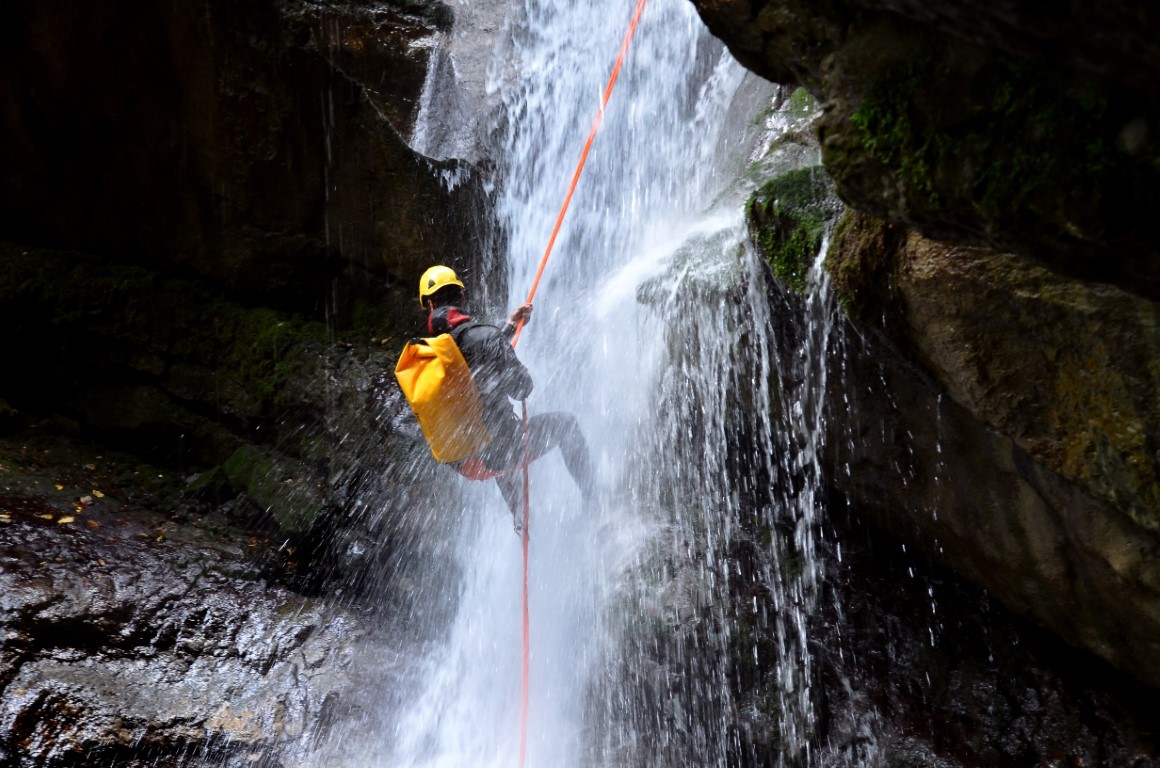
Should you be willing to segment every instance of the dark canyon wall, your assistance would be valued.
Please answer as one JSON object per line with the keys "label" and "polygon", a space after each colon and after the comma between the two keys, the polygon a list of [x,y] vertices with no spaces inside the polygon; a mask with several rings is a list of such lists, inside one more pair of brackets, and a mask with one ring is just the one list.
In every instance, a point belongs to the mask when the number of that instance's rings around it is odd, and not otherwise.
{"label": "dark canyon wall", "polygon": [[8,3],[1,12],[0,94],[4,95],[0,231],[12,242],[93,252],[115,261],[205,277],[236,291],[278,296],[289,302],[318,301],[324,285],[348,263],[382,276],[407,276],[424,259],[458,257],[468,249],[450,226],[463,221],[464,191],[449,194],[438,174],[456,169],[414,156],[398,134],[410,131],[426,69],[426,49],[413,44],[435,33],[434,19],[389,8],[282,3],[177,5],[104,2],[79,7],[54,3]]}
{"label": "dark canyon wall", "polygon": [[0,400],[30,417],[59,416],[68,427],[189,471],[220,465],[248,443],[278,443],[296,461],[317,464],[319,450],[309,442],[329,410],[327,376],[339,357],[356,357],[364,374],[390,368],[378,345],[410,334],[417,318],[412,282],[427,264],[444,261],[469,270],[487,248],[486,203],[479,175],[457,161],[437,162],[413,153],[401,137],[415,119],[433,36],[451,21],[442,4],[314,4],[271,2],[156,5],[104,2],[77,8],[56,3],[8,3],[0,12],[0,127],[6,140],[0,143],[0,240],[5,241],[0,286],[0,320],[7,332],[0,344]]}
{"label": "dark canyon wall", "polygon": [[[1153,686],[1160,685],[1160,278],[1154,218],[1160,198],[1160,166],[1157,162],[1156,12],[1139,4],[1023,5],[1004,3],[695,1],[704,19],[747,67],[777,82],[805,86],[823,106],[816,128],[826,172],[850,210],[835,229],[826,265],[851,325],[850,363],[833,395],[828,475],[859,512],[995,594],[1002,602]],[[797,200],[802,185],[789,178],[768,186],[750,208],[751,227],[786,289],[792,289],[804,241],[817,242],[822,219]]]}
{"label": "dark canyon wall", "polygon": [[[480,175],[463,163],[422,158],[407,147],[434,40],[452,18],[443,3],[282,2],[136,3],[104,0],[95,3],[7,2],[0,12],[0,446],[0,765],[190,765],[277,764],[282,744],[304,739],[367,679],[341,649],[359,641],[372,657],[382,640],[365,641],[363,619],[301,596],[326,584],[354,595],[379,574],[362,561],[398,550],[430,562],[426,536],[391,528],[390,505],[420,506],[403,493],[413,440],[392,421],[405,406],[389,385],[395,352],[418,318],[413,283],[427,264],[446,261],[474,276],[488,243],[487,203]],[[374,520],[354,507],[356,498],[379,499]],[[408,567],[392,556],[392,574]],[[387,596],[386,613],[403,604]]]}

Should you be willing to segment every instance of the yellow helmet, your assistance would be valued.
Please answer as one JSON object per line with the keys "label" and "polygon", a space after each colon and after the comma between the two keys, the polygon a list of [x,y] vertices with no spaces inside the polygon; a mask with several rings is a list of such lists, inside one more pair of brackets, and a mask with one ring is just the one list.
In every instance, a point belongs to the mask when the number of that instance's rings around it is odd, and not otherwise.
{"label": "yellow helmet", "polygon": [[419,288],[419,299],[422,307],[427,298],[442,288],[451,285],[463,288],[464,284],[459,279],[453,270],[445,266],[437,265],[426,270],[420,279]]}

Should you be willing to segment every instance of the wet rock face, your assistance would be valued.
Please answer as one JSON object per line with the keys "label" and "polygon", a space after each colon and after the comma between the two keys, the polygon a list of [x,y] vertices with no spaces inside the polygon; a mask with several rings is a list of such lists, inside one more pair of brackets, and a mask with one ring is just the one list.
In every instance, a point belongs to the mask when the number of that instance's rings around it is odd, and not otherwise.
{"label": "wet rock face", "polygon": [[[325,517],[311,522],[325,535],[293,536],[283,518],[294,509],[281,508],[267,521],[253,499],[227,488],[225,503],[210,503],[190,490],[189,478],[105,447],[52,434],[47,423],[32,422],[0,441],[0,764],[8,768],[75,768],[116,763],[131,768],[219,768],[324,764],[330,730],[362,732],[369,719],[386,718],[392,693],[416,682],[406,677],[419,650],[402,652],[414,623],[397,618],[454,610],[454,601],[439,600],[451,586],[414,575],[434,571],[451,582],[458,577],[448,528],[450,503],[437,492],[405,493],[406,488],[428,488],[432,463],[390,455],[386,439],[368,443],[348,434],[345,449],[368,459],[335,467]],[[297,490],[291,485],[271,491],[274,503]],[[370,589],[375,600],[359,600]]]}
{"label": "wet rock face", "polygon": [[1151,223],[1160,193],[1155,134],[1160,97],[1148,76],[1156,59],[1155,12],[1117,4],[1045,7],[1004,3],[918,3],[907,0],[833,0],[827,3],[697,0],[702,16],[749,68],[778,81],[802,83],[824,103],[817,129],[825,166],[843,200],[857,212],[836,229],[827,267],[856,330],[842,384],[831,391],[829,475],[856,506],[894,534],[945,561],[1012,607],[1153,685],[1160,685],[1156,637],[1160,515],[1157,398],[1160,389],[1156,299],[1160,296],[1160,242]]}
{"label": "wet rock face", "polygon": [[823,641],[817,644],[818,725],[826,737],[819,764],[941,768],[956,766],[1100,765],[1150,768],[1160,764],[1160,743],[1152,726],[1160,695],[1005,611],[986,593],[877,532],[838,513],[834,522],[842,541],[838,552],[833,540],[822,545],[832,598],[824,601],[812,632]]}
{"label": "wet rock face", "polygon": [[[433,40],[452,20],[442,3],[264,2],[140,8],[114,3],[80,10],[20,1],[0,8],[0,136],[0,160],[7,170],[0,184],[0,322],[8,331],[0,342],[0,391],[9,405],[0,412],[0,429],[17,429],[17,420],[55,416],[69,430],[197,477],[196,494],[268,516],[285,536],[317,538],[349,500],[327,480],[356,474],[348,447],[373,441],[386,461],[397,453],[383,441],[394,433],[381,412],[398,348],[420,326],[414,281],[431,262],[449,263],[471,278],[482,253],[488,215],[480,176],[456,160],[433,161],[410,150],[401,137],[414,120]],[[38,247],[46,243],[74,246],[76,251]]]}
{"label": "wet rock face", "polygon": [[29,244],[72,248],[155,269],[178,269],[220,282],[232,290],[275,297],[282,303],[310,309],[326,300],[326,287],[352,263],[384,285],[419,272],[428,260],[455,260],[473,247],[465,236],[480,205],[476,183],[462,183],[452,191],[440,175],[469,176],[456,162],[434,163],[411,152],[399,135],[410,128],[429,49],[417,43],[438,29],[433,14],[386,6],[292,4],[267,0],[257,3],[166,4],[145,8],[123,2],[78,8],[52,3],[8,2],[0,14],[0,90],[5,105],[0,115],[0,162],[7,170],[0,185],[0,231],[6,239]]}
{"label": "wet rock face", "polygon": [[992,0],[968,3],[913,0],[856,0],[816,3],[787,0],[693,0],[709,27],[728,44],[741,61],[757,71],[778,66],[779,59],[786,70],[807,74],[797,82],[809,83],[826,52],[811,51],[805,42],[822,45],[842,42],[851,31],[842,27],[852,22],[857,26],[888,14],[934,28],[950,37],[1115,78],[1154,98],[1157,94],[1157,82],[1150,75],[1160,63],[1160,46],[1152,32],[1158,20],[1156,9],[1125,1],[1117,2],[1057,4],[1023,4]]}
{"label": "wet rock face", "polygon": [[285,16],[293,21],[296,36],[303,34],[300,26],[310,29],[309,47],[326,59],[345,76],[359,83],[372,101],[399,133],[408,135],[415,119],[433,45],[433,36],[449,28],[454,20],[452,9],[440,2],[423,2],[416,0],[397,0],[385,4],[354,1],[341,3],[293,2],[285,3]]}
{"label": "wet rock face", "polygon": [[[893,223],[904,224],[931,238],[988,246],[1040,260],[1067,274],[1116,284],[1145,296],[1160,297],[1160,241],[1146,223],[1160,196],[1160,177],[1154,163],[1160,100],[1140,65],[1155,59],[1155,41],[1142,39],[1154,25],[1153,13],[1111,4],[1085,9],[1010,9],[1007,4],[930,3],[833,1],[824,3],[776,2],[698,2],[703,18],[745,64],[771,80],[804,84],[824,102],[825,112],[818,128],[825,165],[847,203]],[[1111,55],[1104,48],[1132,46],[1141,43],[1130,53]]]}
{"label": "wet rock face", "polygon": [[0,526],[0,623],[4,631],[0,652],[0,763],[12,766],[72,766],[155,758],[161,766],[183,754],[193,761],[182,765],[218,764],[232,754],[274,765],[272,756],[318,725],[337,696],[352,685],[349,654],[360,629],[351,617],[260,582],[236,545],[159,520],[154,523],[88,510],[71,520],[49,503],[8,498],[0,500],[5,518]]}
{"label": "wet rock face", "polygon": [[854,213],[839,226],[827,265],[850,310],[868,333],[855,343],[840,393],[850,402],[833,402],[832,462],[858,468],[857,472],[833,474],[837,483],[871,516],[904,540],[937,554],[1008,605],[1151,684],[1160,686],[1160,520],[1154,435],[1160,433],[1155,405],[1160,363],[1155,304],[1109,287],[1069,280],[1008,254],[936,243]]}

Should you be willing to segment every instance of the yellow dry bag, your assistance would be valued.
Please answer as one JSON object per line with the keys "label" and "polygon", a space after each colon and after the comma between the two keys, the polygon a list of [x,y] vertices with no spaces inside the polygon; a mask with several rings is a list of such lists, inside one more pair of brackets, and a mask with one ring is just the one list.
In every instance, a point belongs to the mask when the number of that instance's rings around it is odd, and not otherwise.
{"label": "yellow dry bag", "polygon": [[396,377],[404,394],[410,403],[435,458],[444,463],[454,462],[477,454],[490,443],[491,438],[483,419],[483,404],[468,367],[452,335],[445,333],[431,338],[414,339],[406,345],[395,369]]}

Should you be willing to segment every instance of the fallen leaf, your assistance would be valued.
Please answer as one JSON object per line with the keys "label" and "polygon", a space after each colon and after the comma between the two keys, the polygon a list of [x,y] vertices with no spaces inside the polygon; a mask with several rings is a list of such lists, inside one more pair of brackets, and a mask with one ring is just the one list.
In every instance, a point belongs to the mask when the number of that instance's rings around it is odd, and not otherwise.
{"label": "fallen leaf", "polygon": [[98,521],[89,519],[91,520],[86,520],[87,526],[91,529],[95,529],[101,526]]}
{"label": "fallen leaf", "polygon": [[103,559],[98,559],[98,564],[103,566],[106,565],[106,561]]}
{"label": "fallen leaf", "polygon": [[52,514],[42,514],[40,515],[36,515],[36,517],[50,521],[54,519],[55,516]]}
{"label": "fallen leaf", "polygon": [[163,534],[159,534],[156,538],[155,540],[156,542],[160,542],[164,541],[164,536]]}
{"label": "fallen leaf", "polygon": [[79,502],[83,505],[90,505],[93,501],[93,497],[90,495],[87,495],[80,497]]}
{"label": "fallen leaf", "polygon": [[94,489],[91,494],[96,498],[101,499],[99,498],[104,498],[105,494],[103,492]]}
{"label": "fallen leaf", "polygon": [[60,491],[64,489],[64,486],[60,484],[55,484],[55,486],[56,490]]}
{"label": "fallen leaf", "polygon": [[70,515],[60,517],[57,521],[58,524],[66,524],[74,522],[76,518]]}

